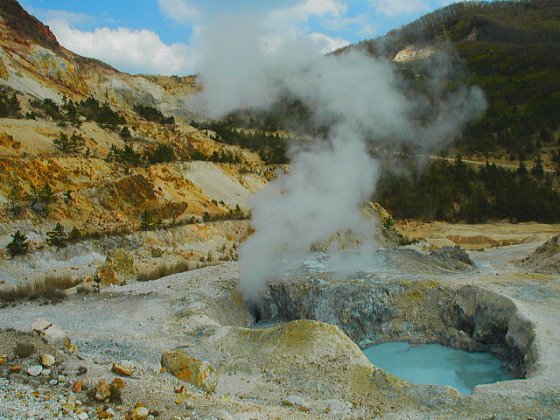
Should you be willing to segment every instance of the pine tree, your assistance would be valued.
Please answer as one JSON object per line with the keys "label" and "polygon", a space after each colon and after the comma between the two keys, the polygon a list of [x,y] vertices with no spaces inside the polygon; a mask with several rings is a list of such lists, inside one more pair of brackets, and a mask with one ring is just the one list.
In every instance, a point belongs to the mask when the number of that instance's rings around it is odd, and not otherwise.
{"label": "pine tree", "polygon": [[12,242],[8,243],[6,247],[10,252],[12,256],[20,254],[24,254],[28,252],[29,248],[29,244],[25,235],[21,234],[18,229],[12,236]]}
{"label": "pine tree", "polygon": [[7,195],[9,202],[9,209],[12,214],[16,215],[19,213],[22,196],[21,190],[19,186],[12,184],[9,188]]}
{"label": "pine tree", "polygon": [[61,132],[58,138],[54,139],[53,142],[62,152],[69,153],[80,151],[85,145],[85,141],[81,135],[74,133],[69,137],[64,133]]}
{"label": "pine tree", "polygon": [[56,201],[56,197],[49,184],[47,182],[41,189],[39,192],[39,200],[41,203],[46,205]]}
{"label": "pine tree", "polygon": [[66,241],[68,237],[64,227],[58,222],[51,232],[47,232],[48,239],[47,243],[52,246],[56,246],[58,248],[62,248],[67,246]]}

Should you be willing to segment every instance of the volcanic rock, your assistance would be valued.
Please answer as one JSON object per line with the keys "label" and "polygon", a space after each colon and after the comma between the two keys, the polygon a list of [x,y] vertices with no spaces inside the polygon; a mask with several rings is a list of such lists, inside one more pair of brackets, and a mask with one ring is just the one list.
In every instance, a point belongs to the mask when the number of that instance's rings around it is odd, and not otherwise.
{"label": "volcanic rock", "polygon": [[470,257],[466,251],[458,245],[453,247],[449,246],[445,246],[438,250],[431,252],[429,255],[440,261],[451,268],[456,269],[476,267],[475,263],[470,259]]}
{"label": "volcanic rock", "polygon": [[114,285],[118,285],[119,283],[113,270],[111,264],[104,264],[98,268],[96,276],[100,284],[106,286]]}
{"label": "volcanic rock", "polygon": [[56,345],[62,347],[67,348],[71,348],[71,343],[69,338],[66,332],[62,328],[55,324],[50,323],[47,319],[39,318],[34,321],[32,325],[32,329],[40,335],[47,343]]}
{"label": "volcanic rock", "polygon": [[209,393],[214,392],[217,386],[219,378],[219,372],[214,369],[208,362],[199,360],[189,356],[186,352],[180,349],[175,349],[170,352],[164,353],[161,359],[161,365],[170,373],[179,379],[195,386],[200,389]]}
{"label": "volcanic rock", "polygon": [[109,399],[111,396],[110,384],[108,384],[103,381],[99,381],[95,389],[95,399],[99,401],[103,401]]}
{"label": "volcanic rock", "polygon": [[525,267],[529,268],[537,272],[550,273],[556,273],[560,274],[560,234],[555,236],[554,236],[542,245],[537,248],[533,253],[523,260],[521,264]]}
{"label": "volcanic rock", "polygon": [[145,407],[138,407],[133,410],[132,415],[132,419],[135,420],[143,420],[147,418],[149,414],[149,410]]}
{"label": "volcanic rock", "polygon": [[134,267],[134,258],[132,254],[126,250],[121,248],[118,248],[110,253],[107,258],[107,262],[111,264],[111,267],[116,277],[120,284],[126,283],[129,280],[133,278],[135,274]]}
{"label": "volcanic rock", "polygon": [[38,365],[33,365],[35,366],[32,366],[27,369],[27,373],[31,376],[39,376],[41,373],[43,369],[42,366]]}
{"label": "volcanic rock", "polygon": [[41,355],[41,363],[43,367],[49,367],[53,366],[55,362],[55,358],[51,355],[46,353]]}

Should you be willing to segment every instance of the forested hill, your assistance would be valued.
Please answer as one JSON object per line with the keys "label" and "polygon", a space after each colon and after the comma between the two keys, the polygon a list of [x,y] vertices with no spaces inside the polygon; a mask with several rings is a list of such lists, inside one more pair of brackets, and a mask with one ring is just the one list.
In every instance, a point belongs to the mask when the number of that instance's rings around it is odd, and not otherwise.
{"label": "forested hill", "polygon": [[[514,0],[508,1],[481,2],[475,1],[459,3],[442,8],[380,38],[362,42],[344,49],[361,48],[374,55],[380,55],[394,59],[398,52],[410,46],[418,48],[429,46],[448,48],[456,52],[466,65],[467,83],[479,85],[485,92],[490,106],[484,116],[468,126],[456,144],[463,153],[506,153],[516,160],[529,160],[546,153],[558,159],[558,131],[560,120],[560,0]],[[400,63],[404,70],[411,69],[417,73],[429,63],[431,57]]]}
{"label": "forested hill", "polygon": [[[560,222],[560,195],[559,191],[560,165],[560,0],[524,0],[523,1],[465,2],[444,7],[382,37],[350,46],[335,53],[343,54],[350,49],[365,49],[367,53],[397,62],[405,78],[412,80],[411,85],[420,89],[429,69],[436,66],[437,50],[446,50],[455,55],[459,74],[447,81],[447,88],[453,89],[462,84],[477,85],[484,90],[488,104],[487,110],[479,119],[470,122],[455,140],[450,152],[489,161],[483,168],[469,167],[458,157],[453,164],[447,160],[432,161],[423,169],[412,160],[400,163],[409,169],[396,174],[387,168],[379,183],[376,199],[398,217],[477,222],[505,219],[516,221],[536,220],[550,222]],[[510,165],[500,166],[491,162],[505,162]],[[508,168],[512,163],[520,167],[516,170]]]}

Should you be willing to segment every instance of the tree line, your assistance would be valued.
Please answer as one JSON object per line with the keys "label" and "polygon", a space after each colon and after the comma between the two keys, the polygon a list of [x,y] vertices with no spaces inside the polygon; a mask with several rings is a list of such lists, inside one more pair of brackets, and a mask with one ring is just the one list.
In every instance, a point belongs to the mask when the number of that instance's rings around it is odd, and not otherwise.
{"label": "tree line", "polygon": [[479,169],[467,165],[459,156],[452,162],[441,159],[431,161],[424,169],[416,162],[408,160],[406,174],[396,174],[386,167],[379,181],[375,199],[398,218],[411,218],[457,222],[479,223],[494,220],[508,220],[514,222],[536,221],[548,223],[560,223],[560,192],[553,187],[555,175],[544,171],[541,160],[537,158],[530,169],[522,162],[516,170],[509,169],[488,163]]}
{"label": "tree line", "polygon": [[277,134],[271,134],[264,131],[260,131],[252,132],[237,128],[230,120],[215,120],[217,121],[200,122],[192,121],[191,125],[200,130],[210,130],[216,134],[210,137],[215,141],[231,145],[236,145],[258,153],[261,159],[267,164],[283,164],[290,163],[287,152],[289,143],[296,139],[288,137],[282,137]]}

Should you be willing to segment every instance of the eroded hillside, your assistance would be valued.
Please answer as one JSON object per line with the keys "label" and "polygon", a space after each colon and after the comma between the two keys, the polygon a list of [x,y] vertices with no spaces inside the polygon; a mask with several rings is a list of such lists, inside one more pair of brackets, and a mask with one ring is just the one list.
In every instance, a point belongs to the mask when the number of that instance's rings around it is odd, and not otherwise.
{"label": "eroded hillside", "polygon": [[[188,97],[199,89],[193,77],[134,76],[120,72],[101,62],[78,56],[60,45],[48,27],[26,12],[16,1],[8,0],[0,4],[0,253],[4,283],[26,278],[34,280],[46,273],[69,265],[73,258],[85,258],[91,269],[80,271],[81,264],[73,264],[77,277],[97,276],[97,267],[111,250],[121,247],[134,254],[137,273],[167,263],[208,263],[214,260],[236,258],[235,248],[247,233],[251,195],[273,177],[273,169],[264,165],[259,155],[235,145],[227,145],[214,141],[212,132],[195,128],[187,123],[190,113],[186,104]],[[18,254],[17,248],[7,248],[17,231],[22,237],[23,256],[10,260]],[[36,264],[50,259],[65,263]],[[62,237],[62,243],[53,240],[53,235]],[[165,260],[152,262],[154,256]]]}

